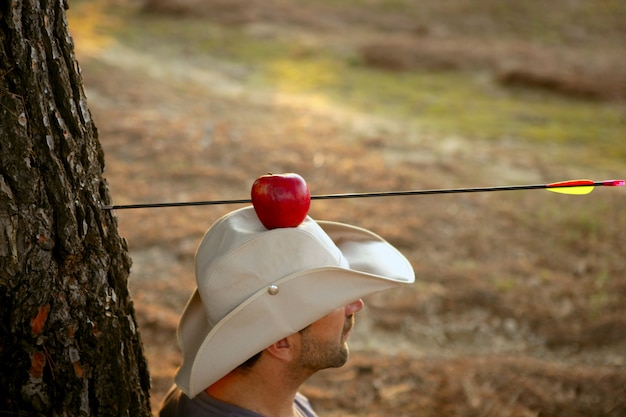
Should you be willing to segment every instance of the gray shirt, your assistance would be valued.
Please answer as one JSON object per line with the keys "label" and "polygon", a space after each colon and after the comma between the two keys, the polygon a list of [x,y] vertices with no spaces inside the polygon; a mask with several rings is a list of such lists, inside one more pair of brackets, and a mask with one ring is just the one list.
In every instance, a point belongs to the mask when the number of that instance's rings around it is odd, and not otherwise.
{"label": "gray shirt", "polygon": [[[173,386],[168,393],[162,404],[159,416],[162,417],[265,417],[256,413],[215,399],[210,396],[204,391],[190,399],[175,386]],[[306,397],[298,393],[294,402],[294,406],[299,413],[305,417],[317,417]]]}

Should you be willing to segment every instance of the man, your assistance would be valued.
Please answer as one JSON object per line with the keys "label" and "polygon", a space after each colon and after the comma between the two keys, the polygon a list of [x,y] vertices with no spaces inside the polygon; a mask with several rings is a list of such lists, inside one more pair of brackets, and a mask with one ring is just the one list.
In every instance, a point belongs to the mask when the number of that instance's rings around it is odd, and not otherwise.
{"label": "man", "polygon": [[178,338],[184,361],[177,373],[174,386],[163,403],[160,417],[212,417],[221,416],[272,417],[314,417],[315,413],[308,402],[297,390],[317,370],[342,366],[348,358],[347,340],[354,321],[354,314],[363,308],[363,296],[414,281],[414,272],[407,259],[382,238],[366,230],[340,223],[315,221],[308,217],[298,227],[267,230],[259,221],[251,206],[230,213],[218,220],[206,233],[196,252],[196,278],[198,287],[187,303],[178,327]]}

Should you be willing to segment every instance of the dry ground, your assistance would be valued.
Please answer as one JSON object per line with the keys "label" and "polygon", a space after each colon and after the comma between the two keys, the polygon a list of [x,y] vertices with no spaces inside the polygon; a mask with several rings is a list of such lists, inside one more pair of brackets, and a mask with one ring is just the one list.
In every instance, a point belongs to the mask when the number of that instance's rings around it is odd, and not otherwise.
{"label": "dry ground", "polygon": [[[373,229],[399,247],[412,260],[418,279],[414,286],[369,297],[351,340],[353,355],[347,367],[318,374],[303,389],[323,416],[626,416],[626,236],[625,197],[621,190],[600,190],[589,197],[558,196],[538,191],[525,192],[313,202],[312,217],[347,222]],[[115,203],[246,198],[253,179],[266,172],[299,172],[308,182],[314,194],[345,192],[529,183],[593,176],[599,179],[624,176],[623,166],[609,161],[601,167],[578,166],[575,153],[555,145],[535,145],[509,140],[494,141],[426,135],[399,121],[308,103],[308,98],[245,90],[215,68],[201,68],[191,62],[170,62],[167,58],[113,43],[80,59],[91,108],[105,150],[108,180]],[[134,264],[130,281],[153,383],[153,405],[156,409],[181,359],[174,337],[178,316],[194,287],[193,256],[196,244],[211,223],[233,206],[117,211],[119,226],[129,245]],[[244,25],[264,19],[266,25],[299,24],[314,20],[311,13],[263,16],[262,7],[251,7],[244,16],[226,7],[222,19]],[[352,13],[336,15],[335,25],[359,24],[360,30],[406,26],[406,20]],[[161,4],[178,4],[183,15],[195,7],[191,1]],[[605,83],[591,95],[608,100]],[[457,50],[446,56],[461,63]],[[488,62],[501,62],[506,59],[491,55]]]}

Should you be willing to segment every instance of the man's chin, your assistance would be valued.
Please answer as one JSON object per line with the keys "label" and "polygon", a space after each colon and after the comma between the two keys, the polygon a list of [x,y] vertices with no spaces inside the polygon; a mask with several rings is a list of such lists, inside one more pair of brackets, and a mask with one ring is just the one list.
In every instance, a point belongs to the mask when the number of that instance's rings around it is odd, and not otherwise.
{"label": "man's chin", "polygon": [[332,367],[336,368],[339,368],[346,364],[350,354],[350,350],[348,344],[344,343],[340,349],[337,362],[335,366]]}

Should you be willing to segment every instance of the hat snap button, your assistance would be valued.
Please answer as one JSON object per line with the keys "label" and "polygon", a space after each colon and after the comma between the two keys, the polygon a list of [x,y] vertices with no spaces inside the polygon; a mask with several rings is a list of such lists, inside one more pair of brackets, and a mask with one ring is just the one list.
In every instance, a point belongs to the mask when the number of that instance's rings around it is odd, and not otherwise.
{"label": "hat snap button", "polygon": [[271,295],[277,295],[279,291],[279,289],[278,285],[274,284],[271,284],[268,288],[268,293]]}

